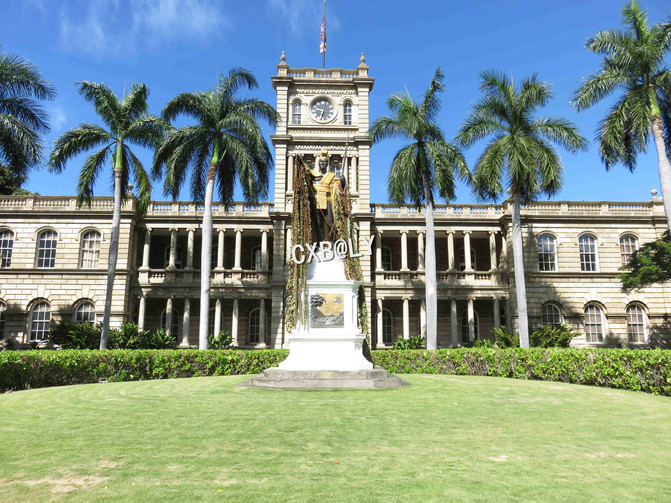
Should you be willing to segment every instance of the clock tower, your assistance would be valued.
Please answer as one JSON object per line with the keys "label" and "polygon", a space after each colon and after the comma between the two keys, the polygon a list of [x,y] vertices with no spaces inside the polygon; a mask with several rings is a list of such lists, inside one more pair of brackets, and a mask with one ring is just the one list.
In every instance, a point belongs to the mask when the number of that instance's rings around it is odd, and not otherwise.
{"label": "clock tower", "polygon": [[[361,53],[360,64],[354,69],[343,69],[289,68],[283,51],[276,75],[272,77],[272,83],[277,95],[276,109],[280,117],[275,134],[271,138],[275,151],[275,185],[274,200],[276,216],[274,234],[274,258],[273,280],[277,286],[286,281],[290,250],[291,213],[293,208],[294,163],[297,156],[302,155],[308,164],[316,165],[325,150],[330,171],[347,179],[355,222],[358,228],[360,250],[363,244],[362,237],[369,238],[371,233],[369,158],[371,142],[369,136],[369,94],[373,87],[374,79],[368,76],[369,67],[365,63],[365,56]],[[371,257],[364,253],[361,262],[367,299],[370,303]]]}

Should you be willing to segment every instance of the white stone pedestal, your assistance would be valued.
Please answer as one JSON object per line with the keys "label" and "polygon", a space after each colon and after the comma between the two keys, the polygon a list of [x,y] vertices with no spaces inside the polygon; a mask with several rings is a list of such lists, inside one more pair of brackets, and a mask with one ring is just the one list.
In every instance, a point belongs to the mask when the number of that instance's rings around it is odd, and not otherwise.
{"label": "white stone pedestal", "polygon": [[363,343],[365,336],[358,331],[358,306],[357,301],[360,282],[346,279],[343,260],[336,257],[331,260],[322,262],[313,261],[308,266],[307,278],[308,298],[308,312],[307,327],[299,324],[293,333],[286,333],[290,351],[289,357],[278,365],[280,370],[308,371],[312,370],[327,371],[352,371],[373,369],[373,364],[363,356]]}

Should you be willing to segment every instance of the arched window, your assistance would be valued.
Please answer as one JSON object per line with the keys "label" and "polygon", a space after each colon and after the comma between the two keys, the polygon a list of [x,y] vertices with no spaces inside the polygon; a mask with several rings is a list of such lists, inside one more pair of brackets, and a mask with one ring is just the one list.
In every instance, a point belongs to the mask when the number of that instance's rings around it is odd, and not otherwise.
{"label": "arched window", "polygon": [[383,328],[383,345],[392,345],[394,341],[393,324],[394,324],[393,315],[389,310],[383,308]]}
{"label": "arched window", "polygon": [[381,247],[381,266],[384,271],[392,271],[392,253],[390,248],[386,247]]}
{"label": "arched window", "polygon": [[343,113],[343,117],[344,125],[352,125],[353,121],[353,117],[352,110],[353,112],[353,107],[351,102],[346,102],[344,105]]}
{"label": "arched window", "polygon": [[562,314],[561,309],[558,305],[551,303],[547,303],[542,306],[542,325],[552,325],[557,326],[562,324]]}
{"label": "arched window", "polygon": [[329,171],[330,171],[334,173],[336,177],[340,178],[342,175],[342,167],[339,163],[334,163],[329,166]]}
{"label": "arched window", "polygon": [[538,236],[537,241],[538,252],[539,270],[542,271],[557,271],[556,242],[554,237],[548,234],[543,234]]}
{"label": "arched window", "polygon": [[580,255],[581,271],[586,272],[598,272],[598,267],[597,242],[595,237],[589,234],[584,234],[579,237],[579,245]]}
{"label": "arched window", "polygon": [[100,251],[101,235],[97,230],[92,230],[84,233],[81,238],[81,269],[93,269],[98,267]]}
{"label": "arched window", "polygon": [[621,236],[619,240],[622,265],[627,265],[632,254],[639,248],[638,241],[636,237],[630,234],[626,234]]}
{"label": "arched window", "polygon": [[626,311],[627,315],[627,325],[628,339],[630,343],[646,343],[648,340],[648,328],[647,315],[643,307],[638,304],[632,304],[628,306]]}
{"label": "arched window", "polygon": [[45,230],[40,233],[38,239],[37,268],[54,268],[55,264],[55,258],[57,242],[57,233],[52,230]]}
{"label": "arched window", "polygon": [[260,246],[257,246],[252,249],[251,260],[251,270],[260,270],[262,267],[262,255]]}
{"label": "arched window", "polygon": [[[173,307],[172,311],[171,330],[171,334],[177,341],[179,335],[180,315],[179,311]],[[165,308],[161,314],[160,328],[167,331],[167,314]]]}
{"label": "arched window", "polygon": [[249,313],[248,322],[248,338],[250,344],[258,344],[264,341],[260,341],[260,308],[255,308]]}
{"label": "arched window", "polygon": [[30,333],[30,342],[38,342],[46,340],[50,329],[50,305],[46,302],[42,301],[36,303],[31,310],[30,318],[31,322]]}
{"label": "arched window", "polygon": [[214,333],[215,325],[215,313],[216,311],[215,307],[211,307],[209,311],[209,334],[214,336],[216,337],[220,334],[216,334]]}
{"label": "arched window", "polygon": [[292,124],[301,124],[302,120],[302,103],[299,101],[294,101],[292,105]]}
{"label": "arched window", "polygon": [[[459,270],[464,271],[466,267],[465,260],[465,251],[462,247],[459,251]],[[471,269],[476,270],[476,251],[472,248],[470,249],[471,261]]]}
{"label": "arched window", "polygon": [[95,307],[93,303],[89,301],[83,301],[78,304],[75,311],[74,322],[79,323],[86,322],[95,323],[96,319]]}
{"label": "arched window", "polygon": [[[462,312],[461,321],[461,325],[462,343],[469,343],[469,332],[468,315],[468,311],[466,310]],[[478,313],[474,310],[473,314],[474,316],[474,336],[476,340],[479,339],[479,318]]]}
{"label": "arched window", "polygon": [[5,230],[0,230],[0,268],[9,268],[11,264],[11,259],[13,246],[14,234],[13,232],[7,229],[3,229]]}
{"label": "arched window", "polygon": [[6,304],[2,301],[0,301],[0,340],[4,338],[5,333],[6,313]]}
{"label": "arched window", "polygon": [[605,331],[605,319],[603,311],[601,307],[595,304],[589,304],[584,308],[586,341],[589,343],[603,343]]}
{"label": "arched window", "polygon": [[[175,265],[176,269],[182,269],[183,252],[181,246],[176,246],[176,256]],[[165,248],[164,255],[164,269],[169,265],[170,257],[170,246]]]}

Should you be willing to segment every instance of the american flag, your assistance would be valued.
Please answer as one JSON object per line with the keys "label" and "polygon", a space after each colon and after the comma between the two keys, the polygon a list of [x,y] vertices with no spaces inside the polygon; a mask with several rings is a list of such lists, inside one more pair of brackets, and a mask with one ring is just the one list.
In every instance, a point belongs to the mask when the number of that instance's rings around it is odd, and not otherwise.
{"label": "american flag", "polygon": [[320,38],[321,42],[320,47],[320,53],[323,54],[326,52],[326,46],[327,48],[326,39],[326,33],[325,18],[324,16],[323,21],[321,27],[321,34]]}

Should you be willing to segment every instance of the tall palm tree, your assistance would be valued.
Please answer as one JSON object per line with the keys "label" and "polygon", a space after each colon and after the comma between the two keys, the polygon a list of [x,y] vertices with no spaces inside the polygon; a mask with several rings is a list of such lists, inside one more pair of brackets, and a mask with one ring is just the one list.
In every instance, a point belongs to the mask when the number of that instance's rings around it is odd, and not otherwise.
{"label": "tall palm tree", "polygon": [[597,132],[601,158],[607,169],[620,162],[631,171],[635,170],[637,153],[645,150],[651,132],[653,136],[658,157],[658,167],[665,212],[671,229],[671,166],[668,155],[671,148],[671,70],[663,63],[671,50],[671,20],[648,27],[647,14],[637,3],[633,1],[622,10],[624,31],[618,30],[601,31],[586,41],[586,48],[592,52],[603,55],[600,72],[587,78],[575,93],[571,103],[576,110],[583,110],[597,103],[605,97],[617,91],[622,93],[599,126]]}
{"label": "tall palm tree", "polygon": [[131,150],[129,144],[150,148],[154,147],[163,134],[164,122],[156,117],[149,115],[147,102],[148,90],[144,83],[133,84],[129,93],[121,101],[106,84],[83,81],[77,83],[80,95],[87,101],[93,103],[96,111],[107,127],[84,123],[66,132],[56,140],[49,161],[50,171],[61,173],[69,159],[93,148],[103,147],[86,158],[81,171],[77,188],[78,204],[90,203],[95,182],[109,159],[111,159],[114,188],[114,204],[108,263],[106,298],[100,345],[100,349],[106,349],[108,338],[114,277],[116,269],[121,211],[121,204],[127,197],[125,189],[132,173],[138,188],[138,212],[145,213],[151,195],[151,183],[142,163]]}
{"label": "tall palm tree", "polygon": [[469,147],[479,140],[491,136],[491,140],[477,162],[473,178],[475,194],[482,199],[497,200],[508,187],[513,208],[512,221],[512,235],[515,285],[518,310],[520,342],[522,347],[529,347],[529,337],[520,209],[522,202],[529,202],[541,195],[554,196],[562,186],[562,167],[559,155],[552,144],[558,144],[572,152],[587,148],[587,141],[572,122],[561,117],[533,117],[537,109],[546,105],[552,95],[551,85],[537,80],[537,75],[524,79],[519,89],[514,88],[513,80],[498,72],[488,71],[480,74],[482,82],[480,88],[484,95],[474,106],[464,124],[460,129],[457,139],[465,147]]}
{"label": "tall palm tree", "polygon": [[433,210],[435,193],[448,200],[454,198],[455,177],[466,178],[470,175],[465,161],[459,150],[444,139],[443,134],[435,121],[440,108],[439,94],[443,89],[442,81],[444,76],[440,68],[438,68],[421,102],[417,102],[407,93],[396,93],[389,98],[387,103],[392,115],[378,118],[369,131],[374,144],[384,139],[398,137],[412,142],[399,150],[392,161],[388,178],[388,191],[389,199],[396,204],[401,204],[409,200],[419,207],[423,202],[426,224],[425,283],[427,326],[427,349],[437,349],[437,306],[435,236]]}
{"label": "tall palm tree", "polygon": [[202,232],[200,315],[199,334],[199,349],[208,349],[208,340],[212,233],[212,203],[215,184],[221,201],[225,204],[232,202],[234,185],[237,177],[245,200],[254,201],[266,196],[269,169],[272,165],[272,154],[262,134],[259,119],[263,119],[275,126],[279,116],[272,106],[258,99],[236,97],[237,92],[244,87],[250,90],[259,86],[252,73],[242,68],[232,68],[226,76],[220,76],[215,88],[208,92],[182,93],[168,103],[161,114],[168,122],[183,114],[191,117],[198,122],[194,125],[170,130],[155,155],[153,169],[154,176],[160,177],[165,169],[165,194],[176,198],[189,170],[191,171],[190,184],[191,194],[194,200],[204,200]]}
{"label": "tall palm tree", "polygon": [[0,188],[0,194],[13,193],[26,178],[28,170],[41,162],[43,149],[40,134],[49,132],[49,128],[44,110],[36,100],[52,100],[55,96],[55,91],[49,82],[44,79],[33,64],[17,56],[3,53],[0,56],[0,170],[4,182]]}

